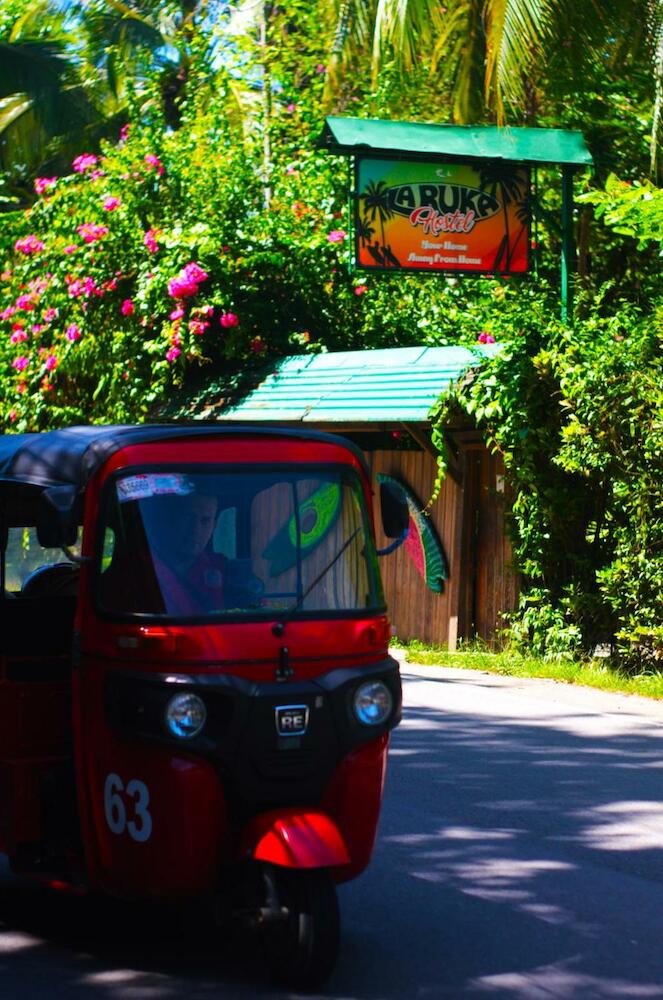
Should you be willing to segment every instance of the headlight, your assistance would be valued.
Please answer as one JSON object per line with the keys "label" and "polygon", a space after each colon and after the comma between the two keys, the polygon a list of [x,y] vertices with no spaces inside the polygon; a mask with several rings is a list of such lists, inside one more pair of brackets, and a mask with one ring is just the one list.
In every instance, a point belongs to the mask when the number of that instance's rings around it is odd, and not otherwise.
{"label": "headlight", "polygon": [[201,698],[192,693],[181,693],[172,697],[168,703],[165,713],[165,721],[168,729],[175,736],[182,739],[189,739],[198,735],[205,725],[207,714],[205,705]]}
{"label": "headlight", "polygon": [[375,726],[384,722],[391,713],[393,706],[393,699],[389,688],[381,681],[370,681],[360,685],[354,693],[353,707],[355,715],[359,722],[367,726]]}

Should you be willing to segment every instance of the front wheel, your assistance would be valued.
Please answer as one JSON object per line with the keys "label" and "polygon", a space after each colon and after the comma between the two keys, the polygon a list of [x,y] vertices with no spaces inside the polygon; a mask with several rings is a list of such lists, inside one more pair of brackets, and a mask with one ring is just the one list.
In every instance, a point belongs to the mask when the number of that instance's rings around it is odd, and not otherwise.
{"label": "front wheel", "polygon": [[304,990],[318,987],[331,975],[338,956],[340,930],[339,911],[335,885],[327,869],[296,870],[266,866],[263,873],[267,897],[276,898],[284,912],[283,918],[267,925],[263,930],[266,959],[272,981],[282,987]]}

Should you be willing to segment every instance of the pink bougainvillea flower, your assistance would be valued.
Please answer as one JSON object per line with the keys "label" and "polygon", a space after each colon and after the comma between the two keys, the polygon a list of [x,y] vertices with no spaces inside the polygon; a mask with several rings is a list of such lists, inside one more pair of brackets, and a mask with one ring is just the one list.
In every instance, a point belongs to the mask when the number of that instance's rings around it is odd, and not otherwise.
{"label": "pink bougainvillea flower", "polygon": [[84,241],[89,244],[96,242],[108,234],[108,227],[92,223],[86,223],[78,226],[77,231]]}
{"label": "pink bougainvillea flower", "polygon": [[70,342],[74,342],[78,341],[81,337],[81,333],[79,328],[76,323],[71,323],[67,328],[65,333],[66,337]]}
{"label": "pink bougainvillea flower", "polygon": [[225,312],[221,314],[220,321],[221,327],[228,328],[235,327],[239,325],[239,317],[235,313],[231,312]]}
{"label": "pink bougainvillea flower", "polygon": [[121,305],[121,312],[123,316],[132,316],[135,312],[135,307],[133,301],[130,299],[125,299]]}
{"label": "pink bougainvillea flower", "polygon": [[483,330],[477,337],[478,342],[486,344],[491,344],[495,343],[495,337],[491,334]]}
{"label": "pink bougainvillea flower", "polygon": [[168,281],[168,291],[171,297],[178,299],[190,297],[194,295],[198,292],[198,285],[181,274],[180,274]]}
{"label": "pink bougainvillea flower", "polygon": [[166,353],[166,358],[168,362],[173,362],[180,356],[181,352],[180,348],[176,346],[172,346]]}
{"label": "pink bougainvillea flower", "polygon": [[183,272],[186,278],[197,283],[201,283],[208,279],[208,275],[196,262],[191,262],[184,267]]}
{"label": "pink bougainvillea flower", "polygon": [[356,296],[360,296],[364,294],[368,291],[368,286],[363,284],[359,284],[354,289],[354,293]]}
{"label": "pink bougainvillea flower", "polygon": [[34,234],[29,234],[17,240],[14,246],[16,251],[20,252],[26,255],[34,254],[42,252],[45,248],[45,243]]}
{"label": "pink bougainvillea flower", "polygon": [[104,201],[102,205],[103,209],[108,212],[116,210],[122,203],[120,198],[113,196],[108,196]]}
{"label": "pink bougainvillea flower", "polygon": [[35,302],[33,297],[29,295],[19,295],[15,305],[17,310],[32,311],[35,309]]}
{"label": "pink bougainvillea flower", "polygon": [[320,63],[316,66],[316,72],[319,74],[324,74],[326,71],[326,67],[324,64]]}
{"label": "pink bougainvillea flower", "polygon": [[156,253],[158,250],[157,236],[159,235],[159,230],[155,229],[148,229],[144,234],[143,243],[150,253]]}
{"label": "pink bougainvillea flower", "polygon": [[96,166],[98,161],[97,157],[92,154],[82,154],[75,158],[72,164],[74,171],[81,173],[87,172],[85,171]]}
{"label": "pink bougainvillea flower", "polygon": [[45,359],[44,365],[47,371],[52,371],[56,369],[58,365],[58,360],[56,356],[51,354]]}
{"label": "pink bougainvillea flower", "polygon": [[210,324],[208,321],[197,319],[193,319],[188,325],[189,331],[194,335],[198,336],[203,335],[206,329],[209,328]]}
{"label": "pink bougainvillea flower", "polygon": [[130,130],[130,124],[128,123],[121,128],[119,135],[119,142],[125,142],[129,134]]}
{"label": "pink bougainvillea flower", "polygon": [[58,317],[58,309],[51,307],[46,309],[43,315],[43,318],[46,323],[50,323]]}
{"label": "pink bougainvillea flower", "polygon": [[15,422],[17,418],[17,413],[16,409],[12,409],[8,414],[10,422]]}
{"label": "pink bougainvillea flower", "polygon": [[145,154],[144,159],[145,163],[151,168],[155,170],[159,176],[164,175],[165,169],[161,161],[153,154]]}
{"label": "pink bougainvillea flower", "polygon": [[9,319],[16,311],[14,306],[10,305],[5,308],[0,314],[0,319],[5,321]]}
{"label": "pink bougainvillea flower", "polygon": [[295,111],[296,107],[295,103],[291,103],[286,106],[286,110],[288,113],[292,113]]}
{"label": "pink bougainvillea flower", "polygon": [[40,276],[30,281],[28,285],[31,292],[35,294],[39,294],[46,290],[52,277],[51,273],[46,275]]}
{"label": "pink bougainvillea flower", "polygon": [[23,371],[29,366],[29,358],[22,356],[18,356],[12,363],[12,367],[16,369],[19,373]]}
{"label": "pink bougainvillea flower", "polygon": [[347,235],[346,231],[342,230],[333,230],[327,234],[327,240],[331,243],[339,243],[344,241]]}
{"label": "pink bougainvillea flower", "polygon": [[13,344],[18,344],[24,342],[28,340],[28,336],[25,330],[21,327],[16,327],[10,338],[10,342]]}
{"label": "pink bougainvillea flower", "polygon": [[194,296],[198,291],[198,284],[208,279],[208,275],[199,265],[194,262],[190,262],[173,278],[168,281],[168,291],[171,297],[179,299]]}
{"label": "pink bougainvillea flower", "polygon": [[45,177],[37,177],[34,182],[34,187],[37,194],[42,195],[52,190],[57,185],[57,177],[53,177],[49,178]]}
{"label": "pink bougainvillea flower", "polygon": [[72,244],[68,245],[67,245],[63,248],[63,252],[68,255],[73,253],[79,248],[75,245],[70,245]]}
{"label": "pink bougainvillea flower", "polygon": [[12,278],[12,274],[11,270],[4,270],[0,275],[0,280],[4,281],[8,281]]}
{"label": "pink bougainvillea flower", "polygon": [[185,316],[185,311],[183,307],[178,307],[171,312],[169,317],[172,321],[176,322],[181,320]]}
{"label": "pink bougainvillea flower", "polygon": [[46,325],[37,323],[38,324],[33,324],[30,328],[30,332],[35,336],[42,332],[42,331],[46,329]]}
{"label": "pink bougainvillea flower", "polygon": [[68,286],[68,292],[70,297],[74,298],[78,298],[82,296],[88,297],[96,288],[94,278],[89,277],[78,279],[73,279],[69,278],[65,279]]}

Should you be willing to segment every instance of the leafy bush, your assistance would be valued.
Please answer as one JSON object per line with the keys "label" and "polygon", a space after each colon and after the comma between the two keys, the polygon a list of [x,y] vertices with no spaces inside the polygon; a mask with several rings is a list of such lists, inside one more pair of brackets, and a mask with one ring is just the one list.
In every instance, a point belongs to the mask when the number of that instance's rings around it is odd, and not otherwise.
{"label": "leafy bush", "polygon": [[503,352],[437,406],[434,419],[440,429],[459,408],[476,419],[485,432],[491,447],[501,453],[514,491],[511,524],[516,561],[526,580],[520,609],[511,620],[511,635],[522,648],[528,646],[539,655],[566,655],[617,639],[623,658],[635,666],[661,658],[660,623],[663,619],[663,417],[663,361],[660,311],[644,317],[625,307],[608,319],[592,316],[568,329],[554,322],[538,323],[536,316],[505,344]]}

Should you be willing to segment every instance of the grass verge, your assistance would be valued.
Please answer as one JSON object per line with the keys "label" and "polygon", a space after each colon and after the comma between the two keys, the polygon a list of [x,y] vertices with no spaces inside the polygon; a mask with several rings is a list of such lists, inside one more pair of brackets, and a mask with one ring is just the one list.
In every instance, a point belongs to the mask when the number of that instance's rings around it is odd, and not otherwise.
{"label": "grass verge", "polygon": [[628,674],[609,664],[607,660],[598,658],[584,661],[556,660],[548,661],[511,652],[495,652],[480,648],[470,648],[451,653],[441,647],[428,646],[416,641],[405,643],[395,640],[395,644],[405,650],[408,662],[426,665],[476,670],[516,677],[546,678],[566,683],[580,685],[625,694],[634,694],[655,699],[663,700],[663,673]]}

